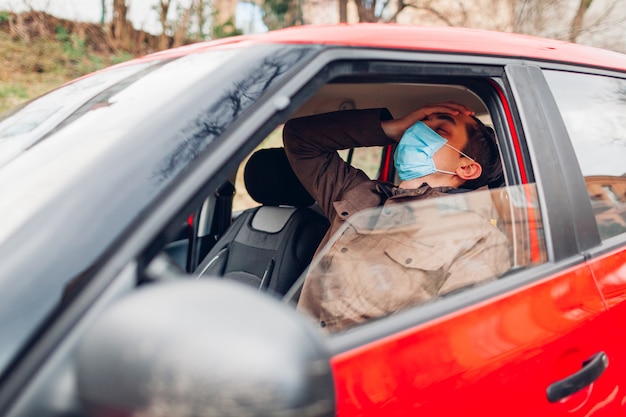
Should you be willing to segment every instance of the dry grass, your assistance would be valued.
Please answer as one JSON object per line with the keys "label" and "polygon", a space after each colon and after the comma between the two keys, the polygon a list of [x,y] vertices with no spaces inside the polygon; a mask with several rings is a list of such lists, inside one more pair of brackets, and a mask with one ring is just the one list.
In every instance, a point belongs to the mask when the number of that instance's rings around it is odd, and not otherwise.
{"label": "dry grass", "polygon": [[0,32],[0,62],[4,63],[0,67],[0,113],[12,108],[30,99],[43,94],[77,77],[132,57],[128,55],[107,55],[100,53],[91,52],[80,39],[66,34],[60,34],[56,39],[44,38],[36,38],[28,41],[21,39],[14,39],[8,33]]}
{"label": "dry grass", "polygon": [[56,70],[52,57],[56,55],[53,44],[49,42],[45,45],[41,42],[33,42],[29,44],[18,40],[14,40],[4,33],[0,33],[0,61],[4,63],[0,68],[0,112],[7,110],[31,98],[42,94],[60,85],[69,78]]}

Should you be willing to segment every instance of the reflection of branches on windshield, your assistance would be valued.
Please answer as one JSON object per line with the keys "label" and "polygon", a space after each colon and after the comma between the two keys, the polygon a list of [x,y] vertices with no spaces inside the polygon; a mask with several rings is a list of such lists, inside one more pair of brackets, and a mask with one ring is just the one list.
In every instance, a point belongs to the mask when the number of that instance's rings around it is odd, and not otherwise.
{"label": "reflection of branches on windshield", "polygon": [[586,123],[587,129],[594,134],[596,143],[601,144],[601,143],[626,147],[626,117],[624,111],[626,104],[626,81],[617,78],[607,77],[595,77],[583,76],[582,80],[586,82],[588,81],[589,87],[593,87],[593,91],[586,95],[581,95],[581,98],[589,98],[589,101],[580,100],[588,108],[592,108],[591,113],[596,113],[598,117],[589,117]]}
{"label": "reflection of branches on windshield", "polygon": [[246,109],[260,98],[264,93],[305,55],[311,52],[311,49],[300,49],[281,51],[265,59],[257,66],[241,73],[241,77],[236,81],[217,98],[210,107],[203,109],[193,121],[178,134],[180,144],[175,150],[162,164],[156,175],[158,181],[162,181],[179,172],[217,137]]}

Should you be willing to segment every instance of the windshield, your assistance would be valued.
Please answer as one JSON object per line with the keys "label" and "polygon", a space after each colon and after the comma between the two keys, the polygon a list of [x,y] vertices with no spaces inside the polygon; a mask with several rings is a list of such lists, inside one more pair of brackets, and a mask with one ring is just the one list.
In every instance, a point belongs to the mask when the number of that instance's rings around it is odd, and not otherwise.
{"label": "windshield", "polygon": [[270,45],[198,51],[179,58],[137,63],[93,75],[66,86],[26,105],[0,122],[0,148],[7,154],[0,169],[0,260],[0,371],[2,371],[38,326],[61,313],[97,271],[103,258],[114,251],[133,224],[154,207],[160,196],[173,186],[178,176],[202,153],[211,154],[211,145],[271,89],[291,72],[296,71],[312,48]]}
{"label": "windshield", "polygon": [[18,110],[5,114],[0,121],[0,166],[11,160],[33,144],[71,114],[86,101],[108,88],[156,63],[149,64],[139,64],[112,69],[81,79],[51,92],[22,106]]}

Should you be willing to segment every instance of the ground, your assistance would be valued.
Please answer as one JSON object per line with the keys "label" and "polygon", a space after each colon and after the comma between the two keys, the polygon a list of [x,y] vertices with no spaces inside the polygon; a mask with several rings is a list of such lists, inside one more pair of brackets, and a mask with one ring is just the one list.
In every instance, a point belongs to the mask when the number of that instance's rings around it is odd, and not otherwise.
{"label": "ground", "polygon": [[62,19],[40,12],[30,12],[17,15],[9,12],[0,12],[0,62],[4,63],[0,67],[0,114],[19,104],[53,89],[70,80],[102,68],[152,51],[150,46],[155,40],[153,36],[140,31],[133,32],[130,36],[139,42],[128,42],[133,45],[132,50],[116,42],[110,34],[112,28],[88,23],[79,23]]}

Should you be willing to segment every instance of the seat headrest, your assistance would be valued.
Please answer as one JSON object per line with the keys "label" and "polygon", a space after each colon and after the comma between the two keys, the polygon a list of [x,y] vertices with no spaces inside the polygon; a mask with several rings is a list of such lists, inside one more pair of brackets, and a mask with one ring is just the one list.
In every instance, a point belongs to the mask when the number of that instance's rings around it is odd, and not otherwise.
{"label": "seat headrest", "polygon": [[269,148],[259,150],[252,154],[247,163],[244,170],[244,180],[248,193],[254,200],[263,205],[272,206],[286,205],[298,207],[306,207],[313,204],[314,200],[299,181],[292,169],[283,148]]}

